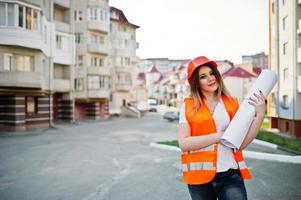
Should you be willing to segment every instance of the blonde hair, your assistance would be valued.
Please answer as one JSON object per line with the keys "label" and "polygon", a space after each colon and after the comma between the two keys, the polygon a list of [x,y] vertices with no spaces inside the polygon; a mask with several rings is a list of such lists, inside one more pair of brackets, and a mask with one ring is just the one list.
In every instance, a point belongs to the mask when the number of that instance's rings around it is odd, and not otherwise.
{"label": "blonde hair", "polygon": [[[202,92],[200,87],[199,86],[199,69],[203,66],[199,66],[193,73],[192,78],[192,82],[190,86],[190,95],[194,100],[195,107],[194,105],[194,107],[197,112],[200,108],[205,98],[204,94]],[[215,77],[218,84],[218,88],[215,92],[215,93],[219,99],[222,95],[229,97],[228,98],[232,99],[230,94],[228,90],[226,88],[224,84],[221,76],[219,72],[216,67],[206,64],[208,65],[202,65],[208,67],[212,70],[213,74]]]}

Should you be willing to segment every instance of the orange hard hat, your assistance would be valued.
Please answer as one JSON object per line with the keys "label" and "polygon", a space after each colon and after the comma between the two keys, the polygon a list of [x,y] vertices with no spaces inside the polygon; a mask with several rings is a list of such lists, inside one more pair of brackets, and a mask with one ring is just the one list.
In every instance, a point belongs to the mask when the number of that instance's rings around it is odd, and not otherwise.
{"label": "orange hard hat", "polygon": [[187,79],[190,85],[192,82],[192,77],[193,73],[195,70],[196,69],[201,66],[209,64],[207,65],[209,65],[213,66],[217,68],[218,66],[216,62],[211,60],[204,56],[200,56],[195,58],[190,61],[189,60],[187,71]]}

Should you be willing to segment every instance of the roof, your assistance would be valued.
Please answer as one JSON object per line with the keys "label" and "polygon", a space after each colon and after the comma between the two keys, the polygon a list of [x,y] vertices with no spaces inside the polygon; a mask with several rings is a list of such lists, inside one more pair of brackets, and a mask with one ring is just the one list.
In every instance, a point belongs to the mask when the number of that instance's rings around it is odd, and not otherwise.
{"label": "roof", "polygon": [[251,78],[256,76],[252,74],[240,67],[235,67],[231,69],[223,74],[223,77],[232,77],[247,78]]}
{"label": "roof", "polygon": [[253,72],[257,74],[258,76],[261,72],[263,70],[259,67],[253,67]]}
{"label": "roof", "polygon": [[151,73],[160,73],[156,66],[154,64],[149,71]]}
{"label": "roof", "polygon": [[145,79],[145,73],[141,72],[140,73],[139,72],[137,76],[138,80],[144,81]]}
{"label": "roof", "polygon": [[136,25],[129,22],[124,14],[122,10],[119,9],[114,7],[110,7],[110,13],[115,12],[117,13],[118,17],[118,19],[113,17],[113,15],[111,15],[110,20],[112,21],[116,21],[126,25],[132,26],[134,28],[138,28],[140,27]]}

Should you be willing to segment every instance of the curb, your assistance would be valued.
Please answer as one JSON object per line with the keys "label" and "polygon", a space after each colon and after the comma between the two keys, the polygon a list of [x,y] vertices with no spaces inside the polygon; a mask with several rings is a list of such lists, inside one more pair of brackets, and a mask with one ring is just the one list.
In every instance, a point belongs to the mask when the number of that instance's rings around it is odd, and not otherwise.
{"label": "curb", "polygon": [[284,151],[298,155],[301,155],[301,153],[300,152],[289,149],[286,148],[275,144],[260,140],[256,139],[255,139],[251,142],[254,144],[260,145],[263,146],[274,149],[276,149]]}
{"label": "curb", "polygon": [[[261,160],[273,161],[278,162],[290,163],[297,164],[301,164],[301,157],[300,155],[296,156],[285,155],[266,153],[250,151],[243,150],[243,153],[246,158]],[[162,144],[152,143],[151,142],[150,147],[157,148],[163,150],[173,151],[176,152],[181,153],[181,152],[180,148],[173,146]]]}

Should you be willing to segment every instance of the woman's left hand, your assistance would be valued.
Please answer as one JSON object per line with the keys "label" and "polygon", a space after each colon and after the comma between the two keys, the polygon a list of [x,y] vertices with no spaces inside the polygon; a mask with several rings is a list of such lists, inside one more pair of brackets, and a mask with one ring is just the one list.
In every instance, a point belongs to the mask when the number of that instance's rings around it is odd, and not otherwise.
{"label": "woman's left hand", "polygon": [[262,92],[260,91],[259,90],[260,95],[259,95],[255,93],[254,94],[254,95],[256,98],[257,99],[253,98],[250,97],[249,99],[250,101],[248,102],[249,104],[254,106],[255,107],[256,115],[257,116],[264,116],[266,111],[265,97],[264,96]]}

